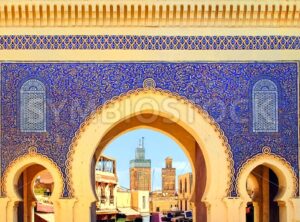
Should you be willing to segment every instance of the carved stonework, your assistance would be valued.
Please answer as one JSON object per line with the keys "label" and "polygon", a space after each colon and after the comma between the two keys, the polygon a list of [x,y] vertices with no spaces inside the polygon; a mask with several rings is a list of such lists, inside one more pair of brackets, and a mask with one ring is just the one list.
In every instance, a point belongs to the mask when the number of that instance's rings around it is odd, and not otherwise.
{"label": "carved stonework", "polygon": [[[203,35],[183,36],[169,36],[163,35],[159,36],[147,35],[2,35],[0,38],[0,50],[68,50],[153,50],[221,50],[300,50],[300,36],[284,36],[280,35],[276,36],[257,36],[253,35],[247,36],[207,36]],[[108,44],[108,42],[112,42],[112,44]]]}
{"label": "carved stonework", "polygon": [[236,191],[238,196],[240,196],[241,193],[239,185],[240,176],[244,174],[244,170],[248,168],[248,167],[252,165],[256,162],[260,160],[265,160],[270,159],[275,160],[285,166],[289,171],[289,172],[293,179],[293,183],[288,185],[292,188],[293,197],[295,197],[297,196],[298,188],[298,181],[297,176],[294,171],[292,166],[291,165],[287,160],[282,157],[271,152],[271,148],[267,146],[266,146],[262,148],[262,153],[260,153],[247,160],[242,166],[239,170],[237,175],[236,184]]}
{"label": "carved stonework", "polygon": [[30,146],[28,149],[28,154],[31,155],[36,155],[37,153],[37,147],[33,146]]}
{"label": "carved stonework", "polygon": [[72,182],[73,181],[72,168],[72,163],[76,145],[78,139],[81,135],[97,116],[104,110],[112,106],[119,101],[127,97],[138,94],[147,93],[157,94],[164,95],[168,97],[176,99],[180,103],[188,104],[190,106],[204,118],[214,129],[219,135],[223,142],[224,151],[226,155],[227,166],[229,174],[227,176],[227,181],[226,192],[228,196],[233,189],[234,173],[234,162],[232,153],[231,148],[226,137],[224,133],[217,122],[204,110],[202,108],[186,98],[179,95],[175,93],[158,88],[146,88],[140,89],[132,90],[113,98],[112,100],[108,101],[102,106],[98,107],[81,125],[78,131],[76,132],[69,149],[68,155],[66,163],[67,187],[68,185],[69,196],[73,197],[75,193]]}
{"label": "carved stonework", "polygon": [[156,83],[155,83],[154,79],[150,78],[148,78],[144,80],[143,85],[144,88],[155,88],[156,87]]}
{"label": "carved stonework", "polygon": [[[95,62],[89,63],[76,61],[74,62],[1,62],[1,83],[2,93],[1,100],[2,114],[1,149],[1,163],[3,173],[12,161],[27,152],[29,146],[38,147],[38,152],[43,154],[54,160],[61,170],[65,173],[67,158],[71,142],[80,126],[88,116],[107,101],[118,99],[122,93],[130,96],[129,90],[143,88],[143,82],[148,78],[152,78],[156,83],[156,87],[179,94],[206,110],[221,127],[229,141],[235,164],[235,171],[239,169],[246,160],[261,152],[261,148],[267,144],[272,148],[272,152],[285,158],[298,174],[298,131],[297,86],[298,67],[296,62],[221,62],[152,62],[142,63],[138,62],[122,63],[115,62],[111,63]],[[33,77],[42,81],[47,89],[47,111],[51,115],[47,115],[47,133],[21,133],[20,128],[20,97],[19,92],[22,84]],[[252,133],[252,101],[251,91],[255,83],[262,78],[270,79],[275,82],[278,88],[278,133]],[[77,46],[83,48],[85,43],[90,41],[93,37],[80,35],[76,37],[51,36],[44,44],[42,35],[39,39],[34,36],[20,36],[26,40],[20,42],[21,47],[26,44],[41,48],[49,42],[54,42],[48,47],[62,47],[68,39],[74,48],[78,41],[73,42],[73,37],[82,43]],[[293,49],[293,45],[300,47],[298,37],[288,37],[276,36],[268,38],[261,36],[255,40],[260,44],[274,44],[272,38],[276,38],[277,46]],[[171,36],[166,39],[160,37],[152,43],[153,47],[157,44],[163,45],[166,43],[170,48],[177,40],[177,44],[192,46],[189,40],[197,41],[198,38],[180,36],[176,37]],[[228,41],[228,48],[232,43],[228,40],[237,41],[250,47],[256,47],[251,43],[247,42],[248,38],[244,41],[242,36],[233,37],[228,35],[227,38],[215,38],[221,43],[216,48]],[[141,48],[144,42],[137,43],[145,37],[141,36],[134,43],[135,36],[127,36],[123,41],[129,41]],[[12,40],[12,36],[0,36],[0,42],[6,38],[1,47],[13,47],[14,43],[7,44]],[[118,42],[120,40],[107,35],[104,42]],[[209,49],[215,44],[211,35],[211,41],[205,40]],[[100,39],[95,39],[87,46],[91,47]],[[118,47],[117,44],[107,43],[107,47]],[[83,89],[77,90],[76,98],[74,98],[74,89]],[[280,43],[280,40],[286,42],[286,47]],[[64,196],[68,195],[67,188]],[[255,49],[260,50],[262,45]],[[173,39],[173,43],[167,43]],[[155,40],[155,36],[150,37]],[[41,45],[37,45],[39,41]]]}
{"label": "carved stonework", "polygon": [[200,27],[207,26],[218,27],[222,26],[239,27],[244,26],[257,27],[261,26],[266,27],[292,27],[299,26],[299,1],[293,0],[256,1],[258,0],[228,1],[224,0],[218,1],[214,0],[198,1],[189,0],[179,1],[178,0],[168,1],[159,0],[150,2],[146,1],[140,1],[128,0],[124,1],[118,0],[113,1],[97,0],[93,0],[89,1],[83,0],[72,1],[68,0],[62,0],[56,3],[51,0],[35,1],[22,0],[14,1],[10,0],[0,2],[0,26],[35,26],[39,27],[50,26],[133,26],[187,26]]}
{"label": "carved stonework", "polygon": [[2,196],[6,196],[7,187],[7,178],[11,171],[17,163],[23,162],[24,160],[29,159],[29,160],[33,158],[38,159],[38,161],[35,161],[34,164],[39,164],[43,167],[43,163],[47,162],[48,164],[50,163],[59,173],[60,177],[60,181],[55,181],[55,187],[56,185],[57,189],[55,189],[60,191],[60,195],[62,198],[63,194],[64,186],[63,179],[63,175],[56,163],[51,159],[44,155],[37,153],[37,148],[33,146],[32,146],[28,148],[28,153],[21,156],[12,161],[8,167],[6,169],[2,178],[1,182]]}

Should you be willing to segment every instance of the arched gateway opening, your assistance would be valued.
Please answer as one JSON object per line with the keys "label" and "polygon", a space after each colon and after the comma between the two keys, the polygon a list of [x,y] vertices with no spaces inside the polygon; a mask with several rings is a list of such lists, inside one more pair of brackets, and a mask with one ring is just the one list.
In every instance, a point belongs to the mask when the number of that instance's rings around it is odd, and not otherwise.
{"label": "arched gateway opening", "polygon": [[[181,144],[168,134],[164,133],[157,129],[147,126],[139,126],[128,131],[124,131],[120,134],[112,139],[105,147],[96,163],[96,191],[98,198],[96,206],[97,221],[105,221],[112,219],[111,221],[130,221],[143,220],[143,222],[150,222],[151,216],[167,220],[180,216],[186,211],[187,214],[193,215],[193,206],[190,201],[191,197],[194,171],[191,166],[190,158],[186,156],[184,150],[187,150]],[[205,188],[205,167],[203,167],[198,178],[199,186]],[[180,190],[178,184],[183,178],[188,179],[189,184],[183,184]],[[181,136],[186,141],[190,141],[191,145],[194,146],[192,138]],[[161,122],[161,118],[153,118],[153,123],[157,123]],[[205,210],[201,214],[201,218],[205,221]],[[152,117],[144,115],[143,117],[148,119]],[[184,201],[187,206],[180,205]],[[96,159],[97,153],[94,154]]]}
{"label": "arched gateway opening", "polygon": [[265,147],[262,153],[255,156],[251,159],[243,166],[238,174],[237,183],[238,194],[242,198],[243,202],[241,209],[240,221],[252,222],[261,221],[277,221],[284,222],[293,221],[292,209],[293,209],[291,200],[295,195],[297,191],[297,181],[296,176],[291,166],[283,158],[271,153],[270,148]]}
{"label": "arched gateway opening", "polygon": [[[165,133],[173,138],[180,144],[191,163],[194,172],[195,182],[193,188],[193,201],[196,214],[193,221],[200,221],[200,217],[204,217],[204,221],[223,221],[222,215],[226,215],[226,206],[223,200],[231,191],[233,171],[233,164],[231,152],[225,136],[219,127],[207,113],[184,98],[161,90],[147,88],[145,89],[133,91],[114,99],[97,110],[83,123],[76,135],[70,148],[67,164],[68,185],[70,192],[77,200],[74,207],[74,219],[77,221],[90,221],[94,220],[93,214],[94,210],[92,207],[97,198],[94,187],[95,187],[94,171],[97,158],[99,157],[105,146],[111,139],[127,131],[141,126],[153,128]],[[201,184],[197,183],[197,177],[205,175],[205,184]]]}
{"label": "arched gateway opening", "polygon": [[277,202],[276,197],[279,192],[279,187],[278,178],[274,172],[271,168],[261,165],[253,169],[247,180],[247,190],[248,194],[252,201],[247,203],[246,214],[246,222],[265,221],[279,222],[279,207]]}
{"label": "arched gateway opening", "polygon": [[[60,197],[62,196],[64,183],[62,174],[59,169],[54,163],[53,161],[42,155],[37,153],[35,149],[30,148],[28,153],[12,162],[6,170],[3,179],[3,192],[6,196],[6,215],[2,215],[1,221],[11,221],[15,222],[30,221],[40,221],[41,217],[37,214],[38,209],[42,213],[46,213],[45,208],[48,208],[48,215],[41,215],[56,221],[60,221],[59,211],[56,211]],[[38,206],[37,195],[34,190],[36,180],[38,176],[45,175],[46,171],[49,178],[44,177],[44,181],[38,181],[49,188],[42,195],[44,198],[47,194],[47,202],[52,203],[47,205]],[[45,182],[45,179],[49,179],[52,181]],[[48,183],[48,185],[44,184]]]}
{"label": "arched gateway opening", "polygon": [[[192,210],[194,211],[193,215],[195,216],[194,221],[196,221],[196,217],[201,218],[201,221],[206,221],[207,216],[206,213],[206,205],[201,201],[196,202],[194,197],[199,196],[200,201],[204,191],[206,184],[206,167],[202,152],[199,148],[199,146],[193,137],[186,131],[179,126],[175,122],[160,116],[146,113],[140,114],[125,120],[118,124],[105,135],[95,153],[91,171],[94,173],[95,163],[98,163],[98,159],[102,154],[102,152],[110,141],[129,131],[131,131],[135,129],[146,128],[157,131],[165,135],[175,141],[183,151],[187,158],[191,166],[193,178],[192,181],[197,181],[197,186],[195,189],[195,183],[192,184],[191,194],[192,193],[190,202],[192,202],[194,206]],[[131,156],[132,154],[120,149],[119,151],[124,153],[122,154]],[[182,208],[187,211],[187,206]],[[197,175],[195,172],[195,168],[197,168]],[[95,218],[95,215],[92,216]]]}

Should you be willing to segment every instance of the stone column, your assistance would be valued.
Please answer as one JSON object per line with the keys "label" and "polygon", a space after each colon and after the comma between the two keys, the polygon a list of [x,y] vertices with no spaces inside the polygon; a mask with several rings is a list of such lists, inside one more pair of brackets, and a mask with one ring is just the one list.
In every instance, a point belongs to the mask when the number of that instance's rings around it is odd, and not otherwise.
{"label": "stone column", "polygon": [[287,220],[287,216],[286,205],[284,202],[278,202],[279,210],[279,221],[282,222],[293,221],[291,220]]}
{"label": "stone column", "polygon": [[[230,222],[246,222],[246,207],[247,203],[245,202],[240,198],[236,198],[228,197],[230,198],[225,198],[224,201],[226,203],[227,209],[227,221]],[[215,221],[224,221],[224,218],[219,218],[222,220],[212,220]],[[221,216],[224,217],[224,215]]]}
{"label": "stone column", "polygon": [[0,197],[0,209],[1,221],[6,222],[8,222],[7,215],[8,206],[9,198],[5,197]]}
{"label": "stone column", "polygon": [[[291,200],[292,201],[282,201],[278,202],[279,210],[279,221],[282,222],[288,222],[293,221],[291,222],[298,221],[300,221],[299,219],[297,220],[296,217],[298,212],[299,215],[299,208],[300,210],[299,205],[297,206],[296,200],[295,202]],[[298,207],[298,208],[294,208],[297,207]]]}
{"label": "stone column", "polygon": [[24,209],[23,214],[23,218],[24,222],[31,222],[31,203],[29,195],[31,194],[31,192],[30,188],[28,190],[28,186],[29,184],[29,188],[31,184],[31,181],[28,175],[28,172],[26,168],[23,173],[23,191],[21,195],[23,196]]}
{"label": "stone column", "polygon": [[259,219],[260,214],[259,209],[260,211],[259,203],[257,202],[253,202],[254,214],[254,222],[259,222],[259,220],[260,218]]}
{"label": "stone column", "polygon": [[263,167],[262,170],[262,213],[263,213],[262,217],[262,222],[269,222],[270,215],[269,214],[270,210],[269,201],[269,168],[265,167]]}
{"label": "stone column", "polygon": [[292,221],[299,222],[300,222],[300,197],[295,198],[291,199],[292,207],[291,213],[293,213],[294,217]]}
{"label": "stone column", "polygon": [[18,206],[19,202],[17,201],[9,201],[7,205],[6,216],[7,217],[6,221],[9,222],[18,222],[17,212],[18,208]]}
{"label": "stone column", "polygon": [[191,204],[191,208],[193,209],[191,209],[193,213],[192,212],[193,220],[194,221],[196,221],[196,213],[197,209],[195,203],[194,202],[190,202]]}

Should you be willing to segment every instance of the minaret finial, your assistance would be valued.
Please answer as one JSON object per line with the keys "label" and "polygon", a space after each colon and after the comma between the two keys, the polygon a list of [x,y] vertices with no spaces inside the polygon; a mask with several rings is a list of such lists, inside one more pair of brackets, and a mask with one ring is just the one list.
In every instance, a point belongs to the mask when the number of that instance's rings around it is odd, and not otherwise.
{"label": "minaret finial", "polygon": [[142,148],[144,148],[144,137],[142,137]]}

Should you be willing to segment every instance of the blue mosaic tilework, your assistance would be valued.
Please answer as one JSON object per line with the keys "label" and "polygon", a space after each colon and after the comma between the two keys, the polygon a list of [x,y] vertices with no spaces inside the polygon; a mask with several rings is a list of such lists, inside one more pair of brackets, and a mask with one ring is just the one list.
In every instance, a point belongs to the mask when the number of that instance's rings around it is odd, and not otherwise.
{"label": "blue mosaic tilework", "polygon": [[42,82],[35,79],[31,79],[23,84],[20,90],[20,98],[21,102],[20,113],[20,127],[22,132],[46,132],[46,99],[45,88]]}
{"label": "blue mosaic tilework", "polygon": [[[273,152],[282,156],[290,162],[297,174],[298,166],[297,83],[297,63],[292,62],[280,63],[160,63],[2,63],[2,94],[1,98],[2,116],[2,171],[16,157],[27,152],[28,146],[33,143],[38,147],[38,151],[52,158],[64,172],[66,157],[71,140],[86,116],[106,101],[132,89],[142,88],[144,79],[153,78],[156,83],[156,87],[171,91],[187,98],[206,109],[220,125],[228,139],[234,155],[234,166],[236,170],[242,165],[245,160],[260,152],[263,146],[270,146]],[[39,133],[24,133],[20,131],[19,108],[19,90],[23,83],[33,78],[43,82],[46,88],[47,106],[47,132]],[[253,85],[261,79],[270,79],[275,83],[278,89],[278,132],[266,133],[254,133],[252,127],[252,93]],[[62,112],[56,112],[59,108]]]}
{"label": "blue mosaic tilework", "polygon": [[124,50],[128,49],[135,50],[291,50],[300,49],[300,36],[139,36],[135,35],[131,36],[127,35],[57,35],[53,36],[49,35],[5,35],[0,37],[0,50],[15,49],[49,49],[53,50],[62,49],[77,49],[112,50],[116,50],[120,49]]}
{"label": "blue mosaic tilework", "polygon": [[253,132],[278,132],[278,100],[277,93],[278,95],[276,84],[270,80],[266,79],[262,79],[255,83],[252,93],[253,111]]}

